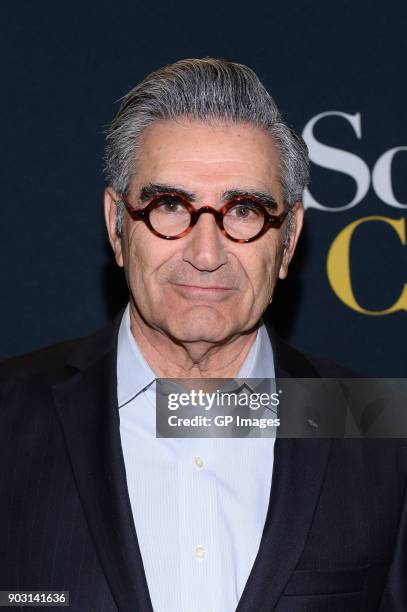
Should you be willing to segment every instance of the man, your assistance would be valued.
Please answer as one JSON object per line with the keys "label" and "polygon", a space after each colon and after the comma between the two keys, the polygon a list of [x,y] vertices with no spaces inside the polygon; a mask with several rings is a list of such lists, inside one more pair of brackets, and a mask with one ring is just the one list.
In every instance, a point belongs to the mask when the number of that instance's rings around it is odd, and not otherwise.
{"label": "man", "polygon": [[251,69],[224,60],[183,60],[153,73],[126,95],[107,135],[105,212],[108,235],[118,265],[124,268],[129,290],[129,304],[110,326],[85,339],[63,343],[4,364],[2,379],[1,541],[0,586],[3,590],[69,590],[72,611],[222,612],[407,610],[404,574],[406,567],[405,531],[407,514],[403,499],[406,476],[406,445],[398,440],[165,438],[155,437],[156,378],[265,378],[343,376],[345,371],[306,357],[281,340],[261,318],[272,299],[277,280],[286,278],[303,223],[301,196],[309,174],[305,143],[284,124],[272,99]]}

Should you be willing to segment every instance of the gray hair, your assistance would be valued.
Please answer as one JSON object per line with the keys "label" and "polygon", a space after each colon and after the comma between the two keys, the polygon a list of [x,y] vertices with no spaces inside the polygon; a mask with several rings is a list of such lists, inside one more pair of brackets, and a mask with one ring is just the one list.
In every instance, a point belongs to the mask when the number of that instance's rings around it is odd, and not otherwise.
{"label": "gray hair", "polygon": [[[309,171],[308,151],[305,142],[284,121],[274,101],[253,70],[244,65],[220,59],[206,58],[181,60],[152,72],[126,95],[107,133],[105,155],[105,175],[109,183],[118,194],[127,194],[132,177],[136,170],[135,165],[143,131],[152,123],[159,120],[175,120],[183,117],[209,123],[213,119],[229,122],[248,122],[269,132],[280,152],[280,178],[285,198],[291,209],[296,201],[302,201],[302,193],[308,181]],[[124,205],[120,203],[117,210],[116,232],[121,235],[123,225]],[[292,214],[288,214],[288,229],[284,240],[286,245],[292,227]]]}

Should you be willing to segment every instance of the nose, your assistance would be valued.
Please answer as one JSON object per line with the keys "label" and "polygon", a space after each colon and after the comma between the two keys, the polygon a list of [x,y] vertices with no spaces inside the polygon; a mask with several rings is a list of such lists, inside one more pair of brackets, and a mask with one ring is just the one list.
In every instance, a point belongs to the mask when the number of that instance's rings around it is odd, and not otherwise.
{"label": "nose", "polygon": [[199,218],[197,222],[188,235],[184,238],[185,242],[185,246],[183,254],[183,259],[200,271],[214,271],[227,262],[227,253],[224,247],[226,238],[222,234],[216,223],[214,216],[212,214],[204,212]]}

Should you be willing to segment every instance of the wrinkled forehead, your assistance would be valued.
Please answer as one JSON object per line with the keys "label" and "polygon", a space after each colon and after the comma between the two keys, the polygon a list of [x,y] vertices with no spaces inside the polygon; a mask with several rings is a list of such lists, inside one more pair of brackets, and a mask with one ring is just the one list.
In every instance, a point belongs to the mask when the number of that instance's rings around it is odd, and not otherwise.
{"label": "wrinkled forehead", "polygon": [[207,123],[184,119],[176,121],[157,121],[146,128],[140,140],[134,161],[134,170],[130,184],[130,190],[140,190],[144,184],[161,184],[176,185],[200,197],[219,195],[228,190],[247,190],[268,192],[276,199],[281,198],[280,163],[279,152],[270,135],[262,129],[247,123]]}

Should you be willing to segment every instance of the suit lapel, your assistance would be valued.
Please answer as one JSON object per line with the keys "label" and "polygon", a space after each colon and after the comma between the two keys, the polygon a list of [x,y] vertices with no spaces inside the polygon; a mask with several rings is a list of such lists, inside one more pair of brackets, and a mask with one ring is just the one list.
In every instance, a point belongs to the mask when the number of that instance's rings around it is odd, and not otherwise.
{"label": "suit lapel", "polygon": [[[311,524],[325,474],[331,443],[330,439],[298,439],[278,438],[275,442],[272,484],[269,505],[262,537],[258,553],[238,606],[236,612],[268,612],[275,607],[302,553]],[[318,377],[318,373],[306,358],[279,338],[270,325],[266,324],[272,344],[275,364],[276,378],[297,377]]]}
{"label": "suit lapel", "polygon": [[103,337],[84,345],[70,361],[78,371],[67,380],[53,387],[54,399],[62,426],[79,493],[90,531],[94,540],[100,561],[118,608],[121,612],[135,610],[152,611],[150,599],[134,525],[127,487],[124,461],[121,446],[117,402],[116,351],[118,318],[115,324],[106,329]]}

